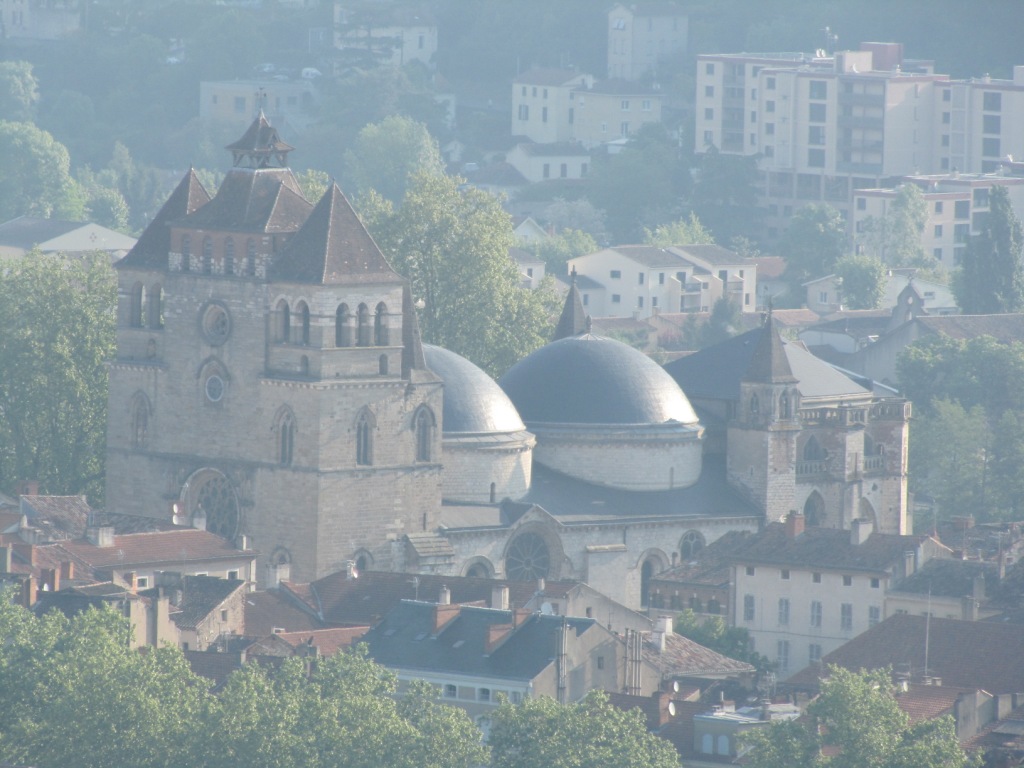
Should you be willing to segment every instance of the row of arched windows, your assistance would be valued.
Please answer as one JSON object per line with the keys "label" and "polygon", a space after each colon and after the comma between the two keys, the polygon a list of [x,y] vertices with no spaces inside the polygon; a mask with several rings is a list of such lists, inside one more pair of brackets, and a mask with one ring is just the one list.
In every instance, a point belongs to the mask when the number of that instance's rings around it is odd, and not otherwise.
{"label": "row of arched windows", "polygon": [[[779,396],[778,405],[778,416],[782,419],[788,419],[793,417],[793,396],[785,392]],[[759,414],[761,410],[761,404],[757,393],[752,393],[749,403],[749,411],[752,417]]]}
{"label": "row of arched windows", "polygon": [[[221,254],[221,267],[217,273],[232,276],[241,276],[252,277],[256,276],[257,243],[255,238],[247,238],[245,242],[245,260],[239,264],[236,259],[236,242],[231,235],[224,239]],[[213,274],[215,265],[213,237],[207,235],[202,238],[200,245],[200,253],[201,257],[196,265],[203,274]],[[193,265],[192,242],[191,235],[186,233],[181,238],[182,271],[187,272],[192,270]]]}
{"label": "row of arched windows", "polygon": [[137,328],[148,327],[152,329],[163,329],[163,300],[164,296],[162,286],[158,284],[151,286],[147,289],[140,281],[133,285],[130,295],[129,326]]}
{"label": "row of arched windows", "polygon": [[[338,306],[335,315],[335,347],[366,346],[390,346],[390,332],[387,321],[388,311],[385,302],[379,302],[374,311],[372,317],[368,306],[364,303],[359,304],[354,315],[350,310],[349,305],[344,303]],[[310,310],[308,304],[301,300],[292,308],[288,301],[281,299],[275,308],[277,320],[275,340],[282,343],[310,344]]]}

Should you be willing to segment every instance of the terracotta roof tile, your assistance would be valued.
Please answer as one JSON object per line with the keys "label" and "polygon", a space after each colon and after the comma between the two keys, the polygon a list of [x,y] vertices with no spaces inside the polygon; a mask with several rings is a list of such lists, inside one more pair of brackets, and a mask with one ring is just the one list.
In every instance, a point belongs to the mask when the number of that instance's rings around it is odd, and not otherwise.
{"label": "terracotta roof tile", "polygon": [[185,228],[270,233],[278,234],[296,232],[308,218],[312,205],[303,197],[301,189],[291,170],[287,168],[235,168],[227,173],[214,198],[193,213],[171,223]]}
{"label": "terracotta roof tile", "polygon": [[650,641],[645,642],[643,648],[643,657],[665,676],[676,677],[686,676],[697,677],[709,675],[733,675],[750,674],[754,672],[754,667],[748,663],[729,658],[681,635],[671,634],[665,637],[665,650],[661,651]]}
{"label": "terracotta roof tile", "polygon": [[115,266],[121,268],[167,269],[170,246],[170,232],[169,223],[191,214],[209,202],[211,197],[199,180],[194,170],[190,169],[160,210],[141,235],[133,248]]}
{"label": "terracotta roof tile", "polygon": [[174,530],[135,534],[115,535],[113,545],[109,547],[98,547],[84,540],[62,542],[54,546],[94,568],[127,567],[144,564],[152,566],[161,564],[181,566],[186,563],[231,559],[253,559],[257,553],[253,550],[240,550],[224,539],[208,531],[180,528]]}
{"label": "terracotta roof tile", "polygon": [[300,632],[278,633],[277,636],[292,646],[297,648],[302,645],[310,645],[316,648],[321,656],[330,656],[358,642],[369,629],[368,625],[361,627],[331,628]]}

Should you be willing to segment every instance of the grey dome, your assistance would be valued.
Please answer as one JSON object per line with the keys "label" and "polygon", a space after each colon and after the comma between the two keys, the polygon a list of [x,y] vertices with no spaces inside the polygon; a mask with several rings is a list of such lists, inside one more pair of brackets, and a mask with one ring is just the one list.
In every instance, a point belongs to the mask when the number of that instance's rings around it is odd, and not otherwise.
{"label": "grey dome", "polygon": [[542,347],[513,366],[499,381],[527,424],[610,424],[651,425],[673,421],[683,424],[696,424],[699,420],[683,391],[666,371],[641,352],[619,341],[591,334],[585,334],[561,339]]}
{"label": "grey dome", "polygon": [[443,434],[470,433],[478,434],[519,432],[527,429],[511,401],[494,380],[470,361],[453,352],[436,346],[423,344],[426,365],[444,381],[443,406]]}

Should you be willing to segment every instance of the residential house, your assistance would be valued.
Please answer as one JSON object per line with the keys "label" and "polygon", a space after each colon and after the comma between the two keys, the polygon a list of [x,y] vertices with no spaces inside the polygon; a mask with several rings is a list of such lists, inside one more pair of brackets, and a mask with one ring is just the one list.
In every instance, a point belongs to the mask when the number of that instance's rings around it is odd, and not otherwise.
{"label": "residential house", "polygon": [[490,163],[476,169],[464,171],[468,185],[488,192],[506,200],[512,200],[516,198],[518,192],[529,185],[530,183],[522,173],[509,163],[503,161]]}
{"label": "residential house", "polygon": [[82,27],[83,8],[85,4],[76,0],[0,0],[0,37],[36,40],[63,40],[76,35]]}
{"label": "residential house", "polygon": [[875,533],[870,519],[853,520],[849,531],[805,525],[804,515],[793,511],[783,523],[773,523],[754,536],[733,557],[730,624],[747,629],[756,650],[776,662],[780,679],[817,662],[824,656],[885,619],[886,594],[896,580],[910,575],[934,556],[949,556],[949,550],[930,537]]}
{"label": "residential house", "polygon": [[70,221],[25,216],[21,216],[0,225],[0,257],[21,257],[37,248],[44,254],[55,254],[80,255],[95,251],[107,252],[113,263],[125,255],[136,244],[136,239],[94,223]]}
{"label": "residential house", "polygon": [[662,118],[662,99],[659,91],[626,80],[612,79],[592,83],[587,87],[579,87],[570,94],[573,105],[571,138],[589,149],[603,145],[611,141],[627,139],[645,125],[653,123],[660,123]]}
{"label": "residential house", "polygon": [[[949,285],[930,280],[916,278],[914,270],[895,269],[889,271],[886,277],[883,294],[877,308],[891,311],[911,296],[915,310],[934,315],[958,314],[959,309],[952,291]],[[803,283],[806,290],[806,307],[821,315],[827,315],[842,310],[844,297],[842,283],[836,275],[831,274]],[[908,286],[913,286],[913,294],[903,293]]]}
{"label": "residential house", "polygon": [[539,286],[545,275],[545,262],[541,259],[525,249],[513,247],[509,249],[509,256],[515,262],[520,274],[522,285],[534,291]]}
{"label": "residential house", "polygon": [[632,80],[648,77],[656,80],[666,59],[677,59],[688,52],[689,34],[688,16],[680,6],[666,2],[650,2],[646,3],[617,3],[608,12],[608,77]]}
{"label": "residential house", "polygon": [[438,47],[438,33],[436,21],[422,4],[358,4],[334,0],[333,7],[334,35],[334,48],[346,54],[362,54],[366,61],[381,66],[401,67],[412,62],[417,62],[432,68]]}
{"label": "residential house", "polygon": [[512,148],[506,156],[507,163],[524,177],[530,184],[557,179],[564,180],[580,180],[588,175],[591,160],[590,153],[577,143],[562,142],[560,143],[521,143]]}
{"label": "residential house", "polygon": [[316,93],[312,80],[305,78],[291,78],[277,76],[254,79],[242,79],[218,81],[201,81],[199,115],[201,119],[220,128],[244,130],[251,122],[254,115],[261,111],[278,126],[283,126],[293,133],[303,133],[315,116],[314,105]]}
{"label": "residential house", "polygon": [[886,593],[884,615],[889,616],[897,614],[928,615],[937,617],[970,621],[989,618],[998,614],[1000,609],[994,600],[1000,580],[998,564],[958,559],[936,558],[926,563],[913,573],[894,582]]}
{"label": "residential house", "polygon": [[178,643],[183,650],[205,651],[224,637],[244,636],[245,601],[248,591],[247,582],[236,578],[222,578],[207,576],[181,576],[177,574],[166,574],[159,577],[157,591],[165,590],[171,594],[171,619],[176,626],[179,634]]}
{"label": "residential house", "polygon": [[549,238],[549,232],[534,220],[532,216],[520,216],[512,216],[513,232],[517,242],[525,244],[532,245],[545,241]]}
{"label": "residential house", "polygon": [[576,91],[588,88],[595,82],[593,77],[575,70],[559,69],[532,69],[514,77],[512,85],[512,135],[525,137],[534,143],[545,144],[568,143],[574,140],[574,125],[576,117]]}

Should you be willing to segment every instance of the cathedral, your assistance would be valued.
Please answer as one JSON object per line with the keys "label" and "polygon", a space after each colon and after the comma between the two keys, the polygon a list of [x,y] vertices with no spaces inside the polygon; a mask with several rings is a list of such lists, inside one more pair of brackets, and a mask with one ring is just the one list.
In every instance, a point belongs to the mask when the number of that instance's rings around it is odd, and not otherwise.
{"label": "cathedral", "polygon": [[735,348],[705,350],[667,370],[625,344],[592,333],[575,285],[570,290],[554,341],[518,362],[497,383],[469,361],[447,350],[421,343],[409,284],[394,272],[335,183],[314,204],[306,200],[287,162],[291,149],[261,114],[230,150],[234,164],[212,196],[189,171],[128,255],[117,264],[119,290],[116,356],[110,366],[107,486],[108,511],[166,518],[207,529],[260,551],[260,585],[313,580],[345,567],[517,579],[579,579],[628,606],[645,605],[648,580],[729,531],[755,529],[798,508],[817,524],[846,528],[855,517],[871,516],[881,531],[906,529],[906,421],[909,407],[902,401],[886,402],[791,344],[784,346],[770,319]]}

